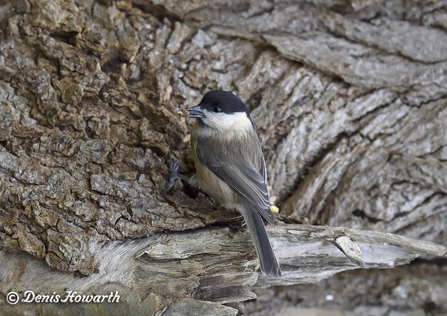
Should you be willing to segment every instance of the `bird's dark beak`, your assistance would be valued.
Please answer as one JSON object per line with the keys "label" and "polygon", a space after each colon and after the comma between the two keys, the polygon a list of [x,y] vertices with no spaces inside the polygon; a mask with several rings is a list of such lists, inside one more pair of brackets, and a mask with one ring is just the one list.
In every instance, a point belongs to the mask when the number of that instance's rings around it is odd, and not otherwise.
{"label": "bird's dark beak", "polygon": [[197,105],[197,106],[192,107],[188,109],[189,113],[190,114],[187,114],[186,118],[205,118],[205,115],[203,111],[200,106],[201,105]]}

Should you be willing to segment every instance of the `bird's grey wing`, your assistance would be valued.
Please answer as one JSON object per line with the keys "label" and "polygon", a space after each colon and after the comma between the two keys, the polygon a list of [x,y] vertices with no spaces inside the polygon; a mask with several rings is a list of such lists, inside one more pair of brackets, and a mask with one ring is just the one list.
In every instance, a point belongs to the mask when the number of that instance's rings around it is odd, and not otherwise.
{"label": "bird's grey wing", "polygon": [[[274,223],[274,217],[269,206],[269,196],[265,180],[265,164],[262,155],[259,157],[261,161],[254,163],[259,166],[258,170],[250,160],[248,156],[238,155],[230,155],[229,151],[224,148],[214,148],[210,150],[205,150],[199,139],[196,149],[197,155],[200,161],[222,180],[232,187],[234,190],[247,199],[254,209],[256,209],[265,220],[270,223]],[[209,142],[206,147],[209,147]]]}
{"label": "bird's grey wing", "polygon": [[267,183],[266,167],[265,164],[264,157],[261,157],[260,165],[259,167],[259,171],[264,180],[265,183]]}

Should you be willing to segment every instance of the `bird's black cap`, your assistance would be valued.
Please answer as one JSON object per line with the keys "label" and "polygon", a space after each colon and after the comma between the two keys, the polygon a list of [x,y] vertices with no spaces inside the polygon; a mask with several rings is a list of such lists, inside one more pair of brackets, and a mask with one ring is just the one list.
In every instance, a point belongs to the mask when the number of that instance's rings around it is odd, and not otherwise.
{"label": "bird's black cap", "polygon": [[249,118],[250,117],[248,109],[242,100],[232,93],[227,91],[219,90],[214,90],[206,93],[203,98],[199,105],[203,109],[205,109],[211,112],[224,112],[228,114],[236,113],[241,112],[245,112]]}

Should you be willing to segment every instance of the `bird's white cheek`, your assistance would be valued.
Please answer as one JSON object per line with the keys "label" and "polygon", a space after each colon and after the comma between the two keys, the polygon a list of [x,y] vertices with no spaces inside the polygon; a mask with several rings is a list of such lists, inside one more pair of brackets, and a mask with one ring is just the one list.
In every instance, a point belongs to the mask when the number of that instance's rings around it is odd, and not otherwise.
{"label": "bird's white cheek", "polygon": [[248,118],[246,113],[235,113],[231,114],[219,113],[208,114],[206,117],[205,124],[222,132],[227,132],[231,131],[236,133],[241,132],[246,132],[250,131],[253,127],[251,122]]}

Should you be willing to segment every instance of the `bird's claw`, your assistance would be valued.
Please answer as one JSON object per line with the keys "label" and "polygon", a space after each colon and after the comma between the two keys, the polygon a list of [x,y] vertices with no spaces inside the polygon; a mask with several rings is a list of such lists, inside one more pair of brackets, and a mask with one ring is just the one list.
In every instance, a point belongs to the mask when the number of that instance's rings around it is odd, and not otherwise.
{"label": "bird's claw", "polygon": [[178,177],[179,161],[180,160],[176,160],[174,161],[169,163],[168,166],[171,174],[170,177],[169,181],[166,188],[166,191],[169,191],[174,185],[174,184]]}

